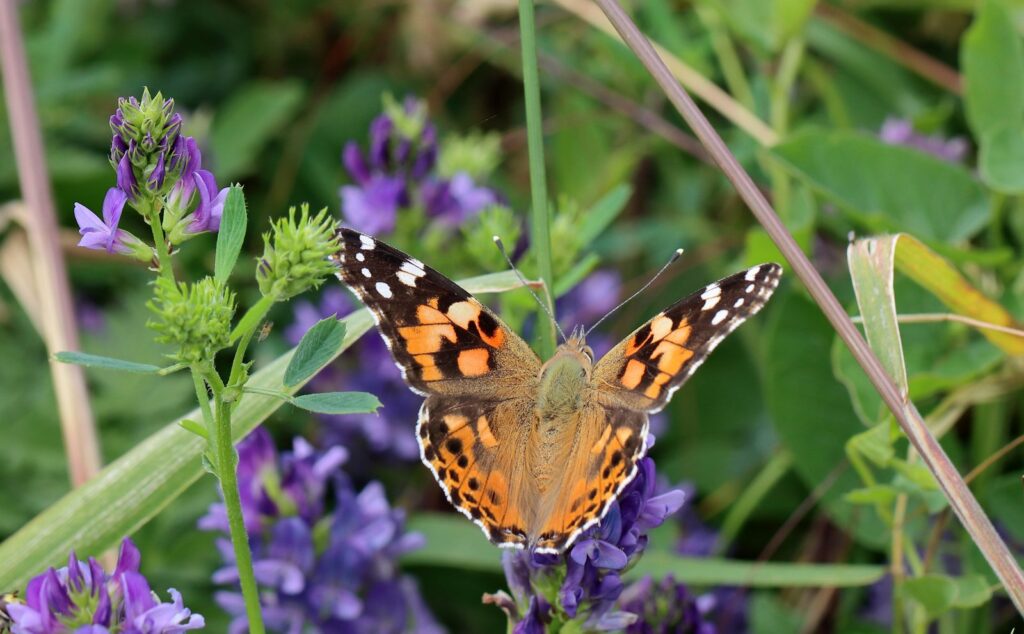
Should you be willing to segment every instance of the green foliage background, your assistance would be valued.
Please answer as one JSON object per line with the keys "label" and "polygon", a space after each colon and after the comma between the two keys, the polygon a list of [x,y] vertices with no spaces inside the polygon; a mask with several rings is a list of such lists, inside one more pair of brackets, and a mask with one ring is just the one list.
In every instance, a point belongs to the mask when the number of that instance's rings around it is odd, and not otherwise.
{"label": "green foliage background", "polygon": [[[946,258],[976,287],[1020,318],[1024,237],[1024,52],[1021,3],[1008,0],[845,0],[825,13],[810,0],[646,0],[630,7],[641,27],[667,50],[734,95],[739,106],[772,125],[780,143],[764,148],[720,114],[706,109],[734,153],[772,197],[780,215],[853,314],[857,311],[844,260],[848,236],[906,231]],[[117,97],[150,88],[175,98],[220,182],[243,182],[251,216],[244,254],[257,253],[267,221],[300,201],[337,210],[341,148],[350,138],[362,142],[384,92],[424,96],[442,130],[499,132],[504,160],[496,172],[497,184],[516,213],[527,214],[529,194],[514,2],[428,1],[397,2],[53,0],[20,7],[61,222],[70,232],[74,201],[96,208],[113,179],[106,157],[110,135],[107,119]],[[875,484],[850,464],[850,439],[890,420],[821,314],[791,278],[764,312],[723,345],[675,398],[653,454],[669,482],[693,481],[701,517],[720,529],[732,514],[730,557],[746,560],[887,564],[892,532],[874,506],[894,491],[910,495],[905,536],[923,550],[942,502],[896,436],[880,443],[903,461],[872,464]],[[581,249],[589,264],[616,269],[632,291],[680,245],[688,252],[669,277],[612,318],[603,330],[620,337],[678,297],[746,265],[780,257],[717,169],[644,128],[637,113],[642,106],[683,127],[637,61],[616,41],[555,5],[541,4],[538,16],[550,188],[567,233],[597,226]],[[903,325],[903,344],[912,397],[926,416],[963,402],[941,440],[963,473],[1021,434],[1021,361],[961,324]],[[0,462],[0,538],[11,533],[66,492],[67,479],[44,347],[6,285],[0,287]],[[216,497],[208,478],[177,499],[137,535],[153,588],[177,587],[218,632],[225,628],[207,579],[218,563],[212,535],[193,530],[195,520]],[[102,332],[84,336],[85,351],[159,364],[162,352],[144,328],[147,273],[120,260],[95,259],[72,249],[68,258],[76,297],[100,308],[107,322]],[[192,407],[187,378],[88,373],[107,462]],[[431,533],[431,555],[409,560],[432,608],[453,631],[492,631],[502,625],[497,610],[479,605],[479,595],[503,586],[496,551],[490,566],[443,559],[458,538],[442,530]],[[972,487],[1019,556],[1024,532],[1018,451],[978,476]],[[931,83],[865,38],[848,34],[834,12],[866,21],[960,72],[962,89]],[[478,246],[483,230],[454,246],[399,240],[399,245],[454,278],[500,270],[500,259]],[[769,587],[752,591],[752,632],[794,631],[808,616],[804,606],[821,588],[783,591]],[[425,469],[391,464],[376,473],[425,530],[443,507]],[[967,139],[970,150],[961,162],[945,162],[917,149],[886,144],[877,135],[887,117],[907,120],[921,133]],[[1019,621],[998,599],[937,605],[944,631],[1006,631]],[[937,576],[995,578],[955,520],[944,552],[960,557],[960,570],[930,569]],[[842,589],[821,626],[837,632],[877,632],[858,616],[864,588]],[[933,294],[897,275],[895,295],[900,313],[948,311]],[[6,123],[0,125],[0,200],[18,199],[17,173]],[[316,435],[315,422],[296,410],[280,411],[268,423],[282,441],[298,431]],[[182,264],[199,272],[213,270],[213,238],[206,235],[182,251]],[[733,516],[738,501],[770,464],[782,473],[741,518]],[[292,317],[284,311],[271,317],[279,326],[254,352],[267,361],[287,349],[279,334]],[[655,537],[652,570],[669,558],[677,527],[669,526]],[[608,196],[624,198],[625,208],[603,232],[600,211]],[[935,593],[919,578],[907,594],[931,612]],[[530,302],[521,293],[502,302],[512,322],[520,321]],[[630,104],[625,113],[592,85],[620,94]],[[250,280],[255,260],[244,255],[235,277]],[[796,524],[768,551],[789,518]],[[242,304],[257,297],[252,286],[240,294]],[[810,495],[810,513],[794,515]],[[779,71],[795,62],[791,82]]]}

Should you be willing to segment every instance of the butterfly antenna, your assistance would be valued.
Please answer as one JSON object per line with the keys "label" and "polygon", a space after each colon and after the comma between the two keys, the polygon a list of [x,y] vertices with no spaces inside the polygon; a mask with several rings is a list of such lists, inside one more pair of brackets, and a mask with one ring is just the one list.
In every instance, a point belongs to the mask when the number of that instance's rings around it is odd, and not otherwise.
{"label": "butterfly antenna", "polygon": [[676,250],[669,260],[661,268],[646,284],[603,316],[587,330],[584,336],[588,336],[593,330],[610,316],[634,299],[646,290],[673,264],[680,258],[684,250],[681,248]]}
{"label": "butterfly antenna", "polygon": [[567,341],[564,331],[561,328],[547,304],[541,300],[521,273],[513,263],[507,253],[500,237],[494,234],[493,238],[494,242],[509,266],[522,284],[530,293],[554,325],[562,339],[563,343]]}

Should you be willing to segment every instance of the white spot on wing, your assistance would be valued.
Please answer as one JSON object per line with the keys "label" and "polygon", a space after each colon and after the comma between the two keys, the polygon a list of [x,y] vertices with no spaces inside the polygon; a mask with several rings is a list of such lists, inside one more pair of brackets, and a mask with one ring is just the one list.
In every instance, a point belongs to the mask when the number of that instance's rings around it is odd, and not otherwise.
{"label": "white spot on wing", "polygon": [[364,276],[364,277],[369,278],[371,277],[371,273],[368,268],[363,267],[361,271]]}
{"label": "white spot on wing", "polygon": [[366,250],[373,250],[376,245],[375,241],[370,237],[366,235],[360,235],[361,249]]}
{"label": "white spot on wing", "polygon": [[357,252],[356,257],[357,261],[361,262],[365,261],[365,256],[362,252]]}
{"label": "white spot on wing", "polygon": [[757,266],[752,268],[747,271],[744,278],[746,281],[753,282],[756,278],[757,275],[761,268],[761,266]]}
{"label": "white spot on wing", "polygon": [[727,318],[728,314],[727,310],[722,309],[717,312],[713,317],[711,321],[711,325],[718,325]]}
{"label": "white spot on wing", "polygon": [[426,274],[422,267],[418,267],[410,261],[407,261],[402,263],[400,270],[405,272],[413,276],[418,277],[422,277],[426,275]]}
{"label": "white spot on wing", "polygon": [[702,308],[703,311],[709,310],[715,307],[719,302],[721,298],[720,295],[716,295],[706,298],[705,302]]}
{"label": "white spot on wing", "polygon": [[700,297],[705,300],[702,310],[709,310],[715,307],[719,303],[721,296],[721,289],[716,282],[708,286]]}
{"label": "white spot on wing", "polygon": [[425,269],[425,265],[419,260],[414,258],[410,258],[408,261],[412,264],[420,269]]}
{"label": "white spot on wing", "polygon": [[738,298],[734,304],[734,308],[738,308],[742,306],[744,303],[744,298],[740,297],[742,298]]}
{"label": "white spot on wing", "polygon": [[375,288],[380,295],[385,298],[391,298],[393,295],[390,287],[387,283],[383,282],[376,282]]}
{"label": "white spot on wing", "polygon": [[399,271],[397,274],[398,279],[407,286],[412,287],[416,287],[416,277],[409,273],[405,271]]}

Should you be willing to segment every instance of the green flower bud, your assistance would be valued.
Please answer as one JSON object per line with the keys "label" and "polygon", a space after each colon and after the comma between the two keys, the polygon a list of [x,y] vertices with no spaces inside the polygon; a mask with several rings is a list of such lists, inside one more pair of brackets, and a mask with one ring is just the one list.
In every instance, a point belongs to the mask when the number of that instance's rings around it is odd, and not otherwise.
{"label": "green flower bud", "polygon": [[473,132],[465,135],[447,135],[442,142],[438,163],[438,174],[444,178],[450,178],[460,172],[468,174],[477,182],[485,180],[496,168],[501,160],[501,139],[498,133]]}
{"label": "green flower bud", "polygon": [[155,298],[146,305],[158,318],[146,324],[158,333],[157,342],[178,346],[178,352],[170,356],[180,363],[195,364],[211,360],[216,353],[230,345],[231,323],[235,310],[235,296],[225,285],[211,277],[207,277],[193,284],[177,283],[162,277],[156,281]]}
{"label": "green flower bud", "polygon": [[327,259],[340,248],[337,232],[337,224],[325,207],[314,217],[309,217],[309,204],[303,204],[297,218],[295,207],[290,208],[288,216],[273,223],[271,231],[263,235],[265,246],[264,252],[257,265],[257,279],[261,294],[274,297],[280,302],[322,284],[324,280],[335,272],[335,266]]}
{"label": "green flower bud", "polygon": [[425,101],[409,97],[405,98],[404,103],[400,103],[389,93],[385,93],[382,98],[384,114],[391,120],[400,137],[414,141],[419,140],[427,123],[427,106]]}

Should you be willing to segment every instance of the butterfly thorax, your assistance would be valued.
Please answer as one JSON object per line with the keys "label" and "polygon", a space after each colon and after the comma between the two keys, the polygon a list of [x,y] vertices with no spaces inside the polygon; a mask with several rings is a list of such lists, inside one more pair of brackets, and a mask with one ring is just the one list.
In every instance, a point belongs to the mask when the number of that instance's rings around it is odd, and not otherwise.
{"label": "butterfly thorax", "polygon": [[537,411],[542,437],[557,433],[558,421],[564,422],[580,409],[585,391],[590,382],[593,365],[593,353],[582,338],[573,338],[559,347],[554,356],[543,365],[540,372],[540,381],[537,402]]}

